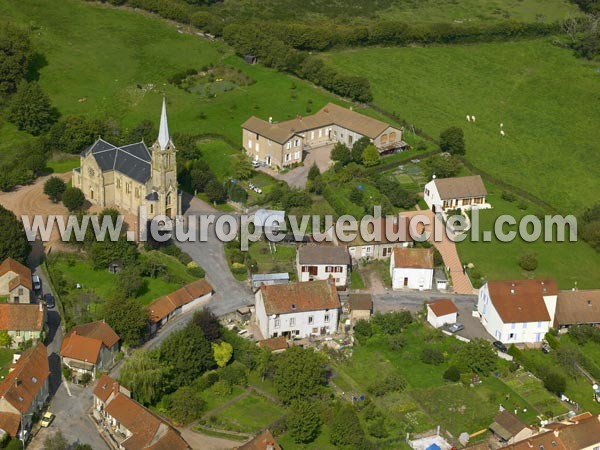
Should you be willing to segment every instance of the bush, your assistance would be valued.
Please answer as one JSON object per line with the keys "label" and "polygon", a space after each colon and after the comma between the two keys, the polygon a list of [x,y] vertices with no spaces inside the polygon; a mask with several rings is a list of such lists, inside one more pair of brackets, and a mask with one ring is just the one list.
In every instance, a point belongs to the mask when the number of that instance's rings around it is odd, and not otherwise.
{"label": "bush", "polygon": [[460,380],[461,374],[458,368],[454,366],[450,366],[443,374],[443,378],[448,381],[454,382],[458,382]]}
{"label": "bush", "polygon": [[519,266],[524,270],[529,271],[535,271],[538,265],[538,261],[537,254],[531,251],[526,251],[520,255],[519,260]]}
{"label": "bush", "polygon": [[226,381],[217,381],[217,382],[213,384],[212,388],[213,392],[216,396],[225,396],[231,394],[232,390],[232,385],[230,384]]}
{"label": "bush", "polygon": [[356,322],[354,326],[355,337],[362,343],[366,342],[366,340],[372,336],[373,332],[371,324],[369,321],[362,319]]}
{"label": "bush", "polygon": [[194,277],[199,278],[204,278],[205,276],[205,271],[202,267],[198,266],[196,266],[188,267],[186,270],[188,274]]}
{"label": "bush", "polygon": [[421,361],[427,364],[436,365],[442,364],[444,361],[444,356],[442,352],[438,349],[433,347],[425,347],[422,351],[420,357]]}
{"label": "bush", "polygon": [[556,394],[560,393],[565,392],[567,380],[564,376],[551,369],[544,372],[542,376],[542,380],[544,385],[547,390],[551,392]]}
{"label": "bush", "polygon": [[44,187],[44,193],[55,203],[60,200],[62,195],[66,189],[66,185],[64,181],[60,178],[55,176],[52,176],[45,182]]}
{"label": "bush", "polygon": [[453,155],[465,155],[465,150],[464,133],[462,129],[458,127],[451,127],[441,132],[439,140],[440,149],[444,152],[447,152]]}
{"label": "bush", "polygon": [[222,368],[218,370],[219,375],[220,379],[227,382],[231,385],[239,385],[243,387],[247,385],[247,375],[248,369],[241,363],[235,360],[233,363]]}
{"label": "bush", "polygon": [[368,392],[376,397],[380,397],[392,392],[400,392],[404,390],[407,385],[406,380],[401,376],[396,374],[394,375],[390,375],[381,381],[374,383],[368,387]]}
{"label": "bush", "polygon": [[556,336],[554,336],[551,332],[547,332],[545,335],[545,339],[548,343],[548,344],[553,350],[557,350],[560,346],[560,343]]}
{"label": "bush", "polygon": [[68,187],[62,195],[62,201],[65,207],[70,211],[76,211],[81,209],[85,201],[85,197],[83,193],[79,188],[73,187]]}
{"label": "bush", "polygon": [[184,265],[189,266],[187,265],[193,261],[193,260],[190,255],[184,252],[181,252],[179,256],[177,256],[177,259]]}
{"label": "bush", "polygon": [[513,202],[517,200],[516,196],[512,193],[508,191],[503,191],[501,195],[501,198],[506,201],[509,202]]}

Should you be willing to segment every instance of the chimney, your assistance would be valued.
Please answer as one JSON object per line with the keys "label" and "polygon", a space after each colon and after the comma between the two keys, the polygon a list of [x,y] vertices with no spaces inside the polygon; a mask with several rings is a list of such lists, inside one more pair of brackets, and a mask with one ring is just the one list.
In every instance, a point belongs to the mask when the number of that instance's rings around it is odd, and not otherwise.
{"label": "chimney", "polygon": [[39,311],[42,312],[43,312],[43,305],[41,301],[39,304]]}
{"label": "chimney", "polygon": [[560,430],[555,429],[554,432],[555,437],[559,437],[560,431]]}

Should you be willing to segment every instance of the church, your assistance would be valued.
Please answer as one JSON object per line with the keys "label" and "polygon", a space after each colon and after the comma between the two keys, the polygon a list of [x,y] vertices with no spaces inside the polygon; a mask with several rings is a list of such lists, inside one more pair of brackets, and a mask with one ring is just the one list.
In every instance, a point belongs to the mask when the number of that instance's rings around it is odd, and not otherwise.
{"label": "church", "polygon": [[73,169],[72,185],[82,190],[87,200],[102,207],[116,207],[133,213],[138,216],[140,207],[145,206],[148,220],[162,214],[174,220],[181,212],[181,193],[178,188],[176,161],[176,149],[169,135],[165,100],[163,100],[158,139],[149,149],[143,141],[123,146],[116,146],[107,142],[100,138],[80,155],[80,167]]}

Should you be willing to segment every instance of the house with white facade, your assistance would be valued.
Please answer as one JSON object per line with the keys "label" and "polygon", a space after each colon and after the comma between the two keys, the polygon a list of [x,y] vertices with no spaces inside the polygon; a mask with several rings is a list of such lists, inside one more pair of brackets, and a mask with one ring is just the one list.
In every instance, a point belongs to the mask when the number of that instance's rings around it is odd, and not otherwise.
{"label": "house with white facade", "polygon": [[488,333],[496,339],[506,344],[531,344],[540,343],[553,324],[556,311],[558,290],[554,279],[524,279],[522,280],[496,281],[490,281],[480,288],[477,307],[481,322]]}
{"label": "house with white facade", "polygon": [[447,324],[453,324],[457,322],[458,309],[451,299],[441,299],[427,303],[427,322],[437,329]]}
{"label": "house with white facade", "polygon": [[10,338],[10,346],[16,349],[20,345],[30,341],[34,344],[44,339],[47,328],[47,315],[45,307],[42,303],[37,304],[0,303],[0,331],[6,332]]}
{"label": "house with white facade", "polygon": [[319,280],[308,282],[298,282],[282,285],[262,285],[255,295],[255,308],[256,320],[263,337],[267,339],[280,336],[302,338],[333,333],[337,330],[341,305],[335,284],[330,280]]}
{"label": "house with white facade", "polygon": [[333,277],[336,286],[341,287],[346,286],[348,279],[348,275],[350,264],[350,258],[347,249],[344,247],[332,245],[316,245],[310,244],[298,248],[297,255],[297,269],[299,281],[326,280]]}
{"label": "house with white facade", "polygon": [[483,209],[492,207],[486,201],[487,192],[481,176],[476,175],[472,176],[434,179],[425,185],[424,192],[424,199],[429,208],[435,213],[441,213],[453,209]]}
{"label": "house with white facade", "polygon": [[408,289],[431,290],[433,285],[434,263],[434,252],[433,248],[395,248],[390,259],[390,272],[393,289]]}

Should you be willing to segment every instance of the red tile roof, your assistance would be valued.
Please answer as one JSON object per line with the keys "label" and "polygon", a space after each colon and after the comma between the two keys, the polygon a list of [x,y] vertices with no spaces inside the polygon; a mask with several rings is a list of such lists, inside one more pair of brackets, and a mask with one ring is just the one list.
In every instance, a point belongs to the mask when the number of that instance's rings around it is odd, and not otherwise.
{"label": "red tile roof", "polygon": [[298,260],[300,265],[348,265],[351,263],[349,254],[347,248],[345,247],[328,244],[312,244],[303,246],[298,249]]}
{"label": "red tile roof", "polygon": [[281,450],[281,447],[277,443],[271,434],[269,430],[265,430],[250,441],[243,445],[237,448],[240,450]]}
{"label": "red tile roof", "polygon": [[260,289],[267,315],[276,314],[281,314],[305,311],[313,311],[340,308],[340,300],[334,283],[327,280],[319,280],[307,282],[298,282],[282,285],[261,285]]}
{"label": "red tile roof", "polygon": [[150,312],[149,322],[155,323],[160,321],[178,308],[196,299],[212,292],[213,288],[204,278],[193,282],[165,296],[158,298],[145,308]]}
{"label": "red tile roof", "polygon": [[433,312],[437,317],[439,317],[459,312],[458,309],[454,303],[451,299],[438,299],[440,300],[433,301],[427,304],[428,306]]}
{"label": "red tile roof", "polygon": [[33,304],[4,303],[0,305],[0,330],[13,331],[39,331],[43,330],[44,324],[44,319],[45,315],[43,309],[41,311],[39,305]]}
{"label": "red tile roof", "polygon": [[12,290],[20,284],[26,287],[30,290],[32,289],[32,280],[31,273],[30,269],[17,261],[11,258],[7,258],[0,265],[0,277],[4,275],[9,272],[12,272],[16,274],[16,277],[12,279],[9,284],[9,289]]}
{"label": "red tile roof", "polygon": [[266,339],[259,341],[258,344],[261,347],[271,351],[283,350],[289,347],[286,336],[280,336],[274,338]]}
{"label": "red tile roof", "polygon": [[434,269],[434,250],[431,248],[394,248],[394,264],[395,268],[417,268]]}
{"label": "red tile roof", "polygon": [[348,304],[350,311],[364,310],[365,311],[372,311],[373,307],[373,303],[371,294],[349,294],[348,299]]}
{"label": "red tile roof", "polygon": [[36,346],[29,349],[24,352],[14,366],[12,371],[0,383],[0,397],[5,399],[9,403],[17,410],[27,411],[43,386],[50,373],[49,366],[47,349],[43,343],[38,343]]}
{"label": "red tile roof", "polygon": [[600,289],[595,289],[591,290],[563,291],[558,292],[557,306],[555,320],[558,325],[587,324],[593,324],[600,323]]}
{"label": "red tile roof", "polygon": [[20,425],[20,414],[15,414],[7,412],[0,412],[0,429],[4,430],[8,435],[13,437],[17,436]]}
{"label": "red tile roof", "polygon": [[103,376],[99,380],[94,390],[94,395],[104,402],[109,398],[112,391],[116,392],[115,396],[105,405],[104,411],[117,420],[133,434],[120,444],[127,450],[182,450],[190,449],[184,439],[168,424],[144,407],[119,390],[116,381],[107,376]]}
{"label": "red tile roof", "polygon": [[557,295],[557,289],[556,282],[551,279],[524,279],[522,280],[494,281],[488,281],[489,296],[494,306],[504,323],[516,323],[546,321],[550,321],[550,317],[543,296]]}
{"label": "red tile roof", "polygon": [[68,335],[75,334],[99,340],[109,349],[113,347],[118,342],[120,338],[110,326],[103,321],[98,321],[75,326],[70,329]]}
{"label": "red tile roof", "polygon": [[92,363],[95,364],[99,358],[102,345],[102,341],[98,339],[90,338],[73,333],[64,339],[61,346],[60,355],[63,357],[74,359],[79,361]]}

